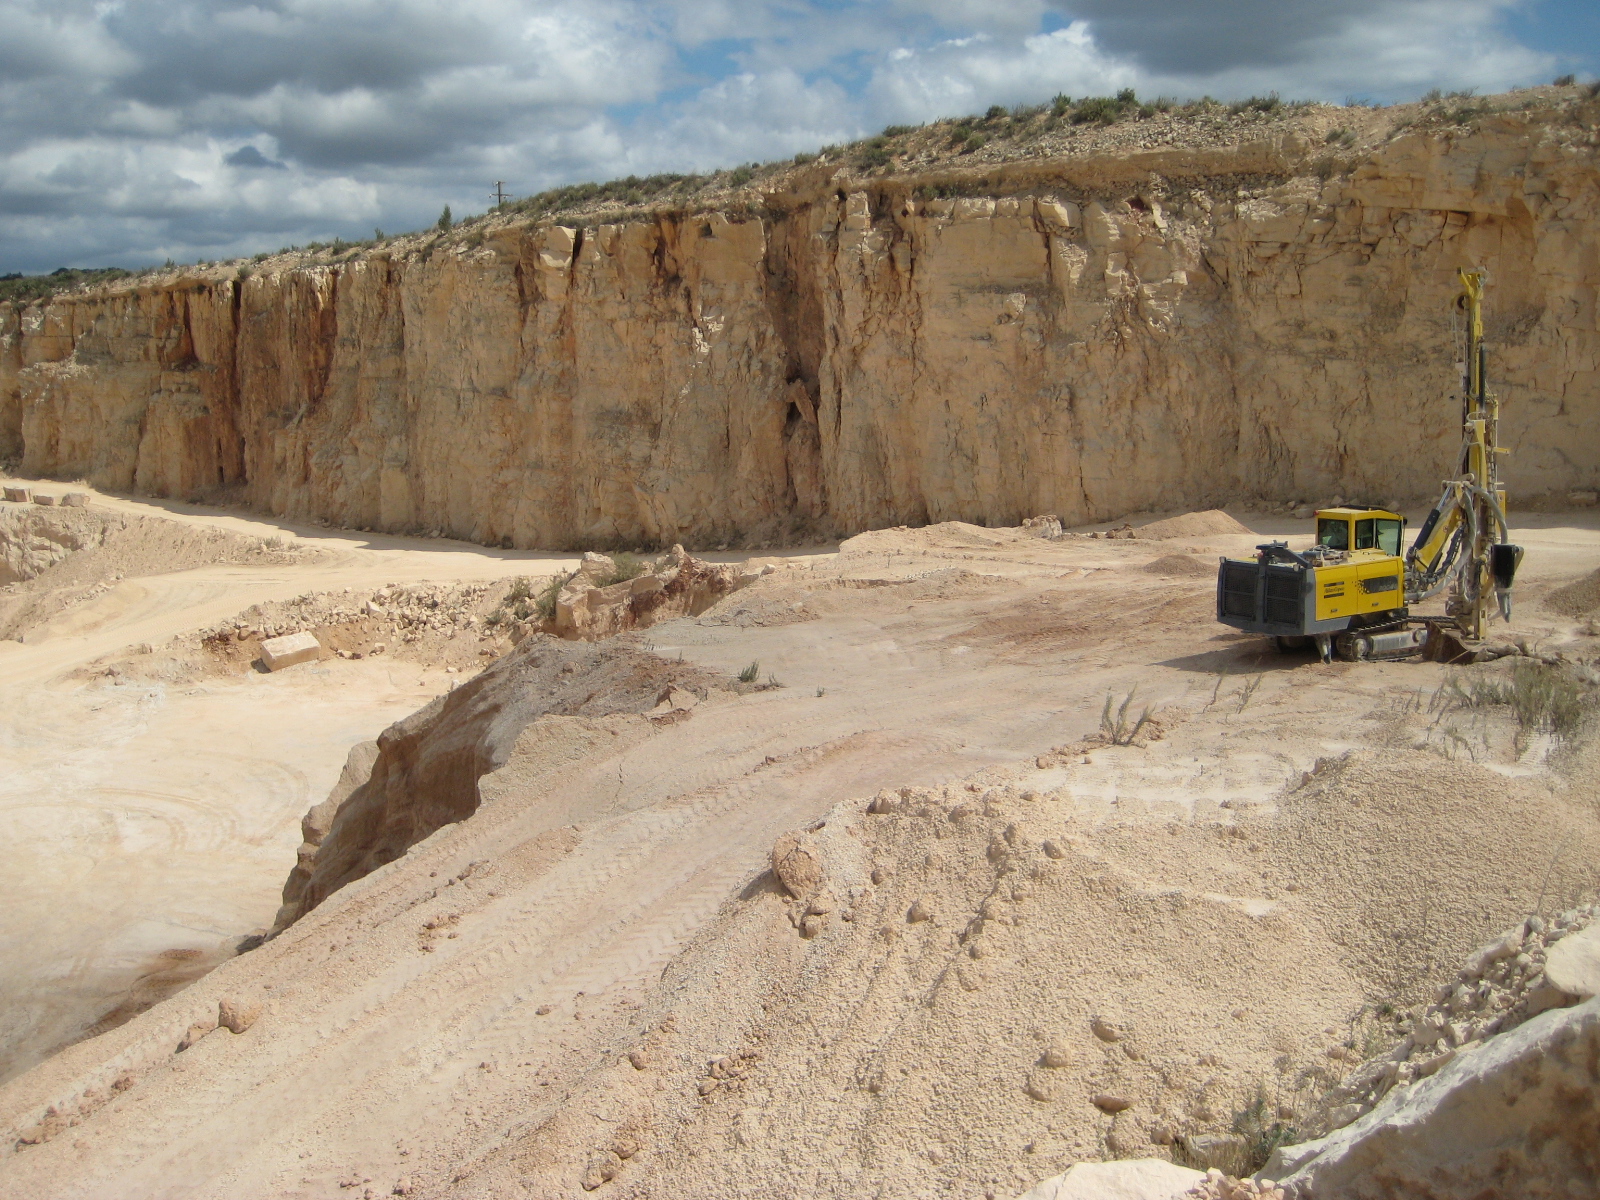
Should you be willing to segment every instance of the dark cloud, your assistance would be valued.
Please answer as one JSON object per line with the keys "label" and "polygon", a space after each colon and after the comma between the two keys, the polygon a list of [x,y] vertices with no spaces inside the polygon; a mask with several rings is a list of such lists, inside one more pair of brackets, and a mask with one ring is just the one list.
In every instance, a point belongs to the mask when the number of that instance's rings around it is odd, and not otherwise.
{"label": "dark cloud", "polygon": [[222,159],[228,165],[245,168],[266,168],[282,170],[287,169],[286,164],[266,157],[254,145],[245,145]]}
{"label": "dark cloud", "polygon": [[1379,12],[1418,7],[1416,0],[1172,0],[1057,0],[1057,7],[1068,15],[1088,19],[1097,42],[1110,53],[1124,55],[1154,71],[1199,76],[1249,65],[1281,66],[1303,58],[1309,45]]}

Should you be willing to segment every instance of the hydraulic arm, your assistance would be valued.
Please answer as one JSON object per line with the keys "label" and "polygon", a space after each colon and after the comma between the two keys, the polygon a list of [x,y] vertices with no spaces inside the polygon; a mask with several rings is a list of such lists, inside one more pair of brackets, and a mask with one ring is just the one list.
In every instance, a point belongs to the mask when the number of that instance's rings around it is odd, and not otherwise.
{"label": "hydraulic arm", "polygon": [[1424,522],[1406,558],[1406,597],[1408,604],[1420,602],[1448,589],[1446,610],[1467,638],[1481,638],[1491,594],[1503,619],[1510,619],[1514,575],[1523,551],[1509,543],[1505,514],[1505,492],[1498,479],[1498,457],[1504,452],[1498,445],[1499,398],[1487,390],[1487,356],[1483,338],[1482,304],[1485,281],[1482,270],[1458,270],[1462,289],[1456,304],[1464,319],[1462,356],[1463,442],[1456,478],[1446,481],[1440,499]]}

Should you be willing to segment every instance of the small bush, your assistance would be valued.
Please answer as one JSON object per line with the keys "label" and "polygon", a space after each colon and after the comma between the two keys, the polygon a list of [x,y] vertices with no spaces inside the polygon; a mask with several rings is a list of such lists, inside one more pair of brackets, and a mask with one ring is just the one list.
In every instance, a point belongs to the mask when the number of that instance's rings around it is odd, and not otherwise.
{"label": "small bush", "polygon": [[1109,97],[1091,97],[1083,99],[1073,110],[1070,119],[1073,124],[1080,124],[1098,123],[1104,125],[1113,124],[1121,114],[1122,106],[1116,99]]}
{"label": "small bush", "polygon": [[962,146],[964,153],[972,153],[983,148],[987,143],[987,138],[982,134],[973,132],[964,139]]}
{"label": "small bush", "polygon": [[644,573],[649,568],[646,563],[631,553],[621,552],[612,556],[614,569],[597,582],[597,586],[604,587],[634,579]]}
{"label": "small bush", "polygon": [[1257,112],[1265,114],[1275,113],[1282,107],[1282,103],[1277,92],[1273,92],[1265,96],[1252,96],[1242,101],[1235,102],[1229,106],[1230,115],[1238,115],[1247,112]]}
{"label": "small bush", "polygon": [[530,598],[533,593],[531,580],[526,577],[517,577],[513,582],[511,587],[502,603],[507,606]]}
{"label": "small bush", "polygon": [[759,677],[759,662],[758,660],[751,663],[739,672],[737,678],[740,683],[750,684],[755,682]]}
{"label": "small bush", "polygon": [[1421,102],[1426,103],[1436,102],[1441,99],[1442,95],[1441,89],[1435,86],[1421,96]]}
{"label": "small bush", "polygon": [[729,178],[730,185],[734,187],[741,187],[753,180],[754,172],[747,166],[740,166],[731,172]]}
{"label": "small bush", "polygon": [[856,153],[854,161],[859,167],[870,169],[888,165],[893,159],[888,149],[887,138],[879,136],[862,143]]}
{"label": "small bush", "polygon": [[816,161],[818,155],[802,152],[794,155],[793,160],[795,166],[804,166]]}
{"label": "small bush", "polygon": [[1107,694],[1100,722],[1100,731],[1103,737],[1113,745],[1124,746],[1131,744],[1152,717],[1152,710],[1147,706],[1131,726],[1128,722],[1128,712],[1136,693],[1135,689],[1129,692],[1113,716],[1112,707],[1114,702],[1112,694]]}
{"label": "small bush", "polygon": [[562,575],[558,574],[550,579],[538,595],[534,604],[534,610],[543,622],[553,619],[558,596],[567,583],[573,578],[573,574]]}
{"label": "small bush", "polygon": [[1068,114],[1072,106],[1071,98],[1065,94],[1056,94],[1051,103],[1051,111],[1052,115],[1059,118]]}
{"label": "small bush", "polygon": [[1244,1162],[1237,1174],[1242,1177],[1260,1170],[1278,1147],[1294,1143],[1297,1131],[1295,1127],[1280,1120],[1269,1120],[1269,1103],[1263,1091],[1259,1091],[1250,1105],[1235,1116],[1232,1129],[1245,1139]]}
{"label": "small bush", "polygon": [[1569,739],[1575,736],[1594,701],[1593,695],[1583,683],[1565,670],[1530,659],[1518,659],[1508,677],[1477,674],[1450,676],[1435,695],[1430,707],[1447,712],[1453,708],[1477,709],[1494,706],[1508,706],[1519,726],[1527,732],[1547,732],[1557,737]]}
{"label": "small bush", "polygon": [[453,219],[450,207],[447,203],[443,209],[436,223],[436,228],[442,232],[446,232],[450,231],[453,225]]}
{"label": "small bush", "polygon": [[1553,81],[1553,86],[1558,87],[1568,87],[1574,85],[1576,81],[1575,75],[1568,73],[1557,77]]}
{"label": "small bush", "polygon": [[990,106],[986,111],[984,120],[994,122],[1003,120],[1008,117],[1008,110],[1002,105],[996,104]]}
{"label": "small bush", "polygon": [[910,125],[899,124],[886,126],[882,133],[882,137],[887,138],[893,138],[903,136],[911,133],[915,131],[917,127]]}

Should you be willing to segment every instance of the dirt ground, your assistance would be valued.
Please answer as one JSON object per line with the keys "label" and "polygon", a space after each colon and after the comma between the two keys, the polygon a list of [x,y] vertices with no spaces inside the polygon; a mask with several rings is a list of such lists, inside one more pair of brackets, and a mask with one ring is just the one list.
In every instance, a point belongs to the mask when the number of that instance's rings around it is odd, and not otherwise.
{"label": "dirt ground", "polygon": [[[1009,1196],[1083,1158],[1167,1152],[1179,1134],[1221,1133],[1264,1087],[1287,1121],[1336,1077],[1365,1006],[1421,1003],[1462,953],[1534,908],[1558,909],[1592,893],[1600,831],[1587,752],[1517,728],[1507,709],[1452,704],[1454,669],[1419,662],[1320,665],[1214,624],[1214,561],[1270,537],[1309,538],[1308,522],[1235,512],[1249,532],[1125,539],[946,526],[865,534],[840,546],[761,558],[776,570],[704,614],[621,636],[613,645],[731,678],[753,665],[761,690],[714,689],[670,722],[635,713],[538,716],[479,787],[482,805],[166,1001],[0,1086],[0,1195]],[[347,750],[508,648],[481,624],[500,580],[567,569],[569,559],[298,528],[99,496],[93,506],[286,542],[279,564],[222,563],[121,580],[0,646],[0,811],[14,859],[0,886],[8,930],[0,1007],[13,1072],[117,1010],[114,1020],[219,959],[271,918],[298,842],[297,819],[333,785]],[[1584,513],[1528,516],[1514,530],[1527,552],[1511,635],[1587,663],[1600,652],[1579,582],[1600,567],[1600,519]],[[241,643],[308,614],[344,632],[346,654],[268,677],[248,669]],[[263,1011],[246,1033],[211,1032],[179,1054],[175,1047],[225,999]],[[799,887],[769,869],[773,843],[796,832],[818,871]],[[1151,719],[1122,746],[1101,736],[1108,718]],[[426,625],[396,617],[432,599],[455,616]]]}

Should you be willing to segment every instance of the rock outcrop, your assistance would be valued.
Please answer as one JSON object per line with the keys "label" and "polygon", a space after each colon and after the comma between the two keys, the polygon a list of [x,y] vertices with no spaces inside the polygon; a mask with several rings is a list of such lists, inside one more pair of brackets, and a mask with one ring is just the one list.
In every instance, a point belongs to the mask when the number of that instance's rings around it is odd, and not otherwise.
{"label": "rock outcrop", "polygon": [[344,772],[328,798],[305,814],[299,858],[285,885],[275,928],[279,932],[341,887],[394,860],[441,827],[468,818],[479,806],[478,780],[504,763],[521,734],[539,718],[550,714],[599,718],[615,713],[647,713],[676,689],[703,693],[722,681],[693,665],[673,663],[623,647],[599,647],[533,634],[474,678],[384,731],[376,742],[354,747]]}
{"label": "rock outcrop", "polygon": [[773,570],[770,566],[712,564],[691,556],[676,544],[658,562],[637,565],[637,575],[621,569],[610,556],[587,552],[579,569],[556,588],[545,630],[570,640],[597,640],[677,616],[699,616],[725,597]]}
{"label": "rock outcrop", "polygon": [[1153,148],[866,177],[814,166],[781,178],[758,209],[664,212],[586,228],[498,219],[451,241],[419,239],[331,264],[250,274],[219,268],[0,312],[0,457],[19,456],[23,470],[167,496],[219,492],[288,517],[542,547],[747,542],[953,519],[1003,526],[1044,511],[1075,524],[1142,509],[1201,508],[1231,499],[1424,498],[1451,467],[1458,440],[1451,310],[1457,266],[1488,267],[1493,380],[1505,402],[1506,474],[1515,504],[1553,500],[1599,484],[1596,117],[1600,101],[1575,101],[1426,129],[1395,129],[1343,157],[1288,126],[1230,146]]}
{"label": "rock outcrop", "polygon": [[1367,1116],[1323,1139],[1278,1150],[1262,1175],[1282,1182],[1290,1195],[1342,1200],[1411,1195],[1441,1197],[1592,1195],[1600,1163],[1600,1000],[1592,998],[1578,1007],[1548,1011],[1460,1057],[1409,1090],[1400,1092]]}

